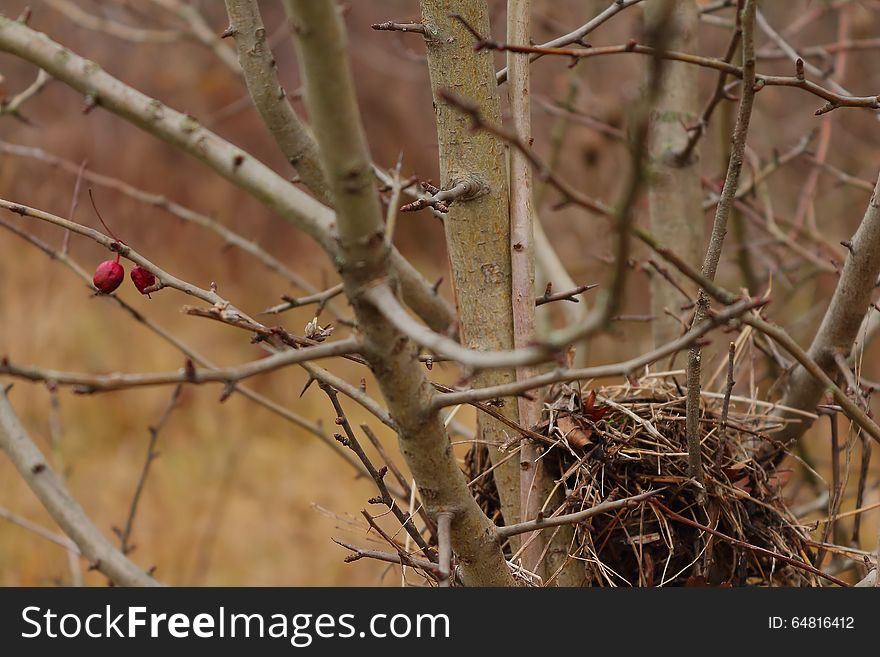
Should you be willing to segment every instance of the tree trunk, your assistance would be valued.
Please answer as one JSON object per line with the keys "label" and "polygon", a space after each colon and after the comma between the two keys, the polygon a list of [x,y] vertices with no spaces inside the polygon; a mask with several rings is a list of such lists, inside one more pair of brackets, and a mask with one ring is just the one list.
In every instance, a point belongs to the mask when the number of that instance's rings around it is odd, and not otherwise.
{"label": "tree trunk", "polygon": [[[474,38],[452,14],[459,14],[482,35],[491,33],[486,3],[478,0],[422,0],[422,16],[425,27],[428,65],[433,93],[440,155],[441,187],[449,188],[460,178],[477,178],[486,192],[477,198],[455,201],[445,216],[446,238],[460,320],[461,342],[468,347],[481,350],[506,350],[514,347],[512,308],[509,210],[505,146],[500,139],[484,131],[472,132],[470,119],[438,97],[438,91],[448,89],[477,105],[486,121],[501,125],[500,98],[490,51],[474,52]],[[512,457],[495,469],[493,473],[500,496],[505,524],[520,522],[519,460]],[[486,415],[478,415],[478,439],[488,442],[493,465],[510,455],[497,449],[514,436],[506,426]],[[472,381],[475,388],[509,383],[516,377],[513,368],[479,372]],[[509,420],[520,421],[516,403],[509,403],[499,409]]]}
{"label": "tree trunk", "polygon": [[[697,148],[686,162],[676,157],[688,140],[686,128],[696,122],[700,112],[697,68],[681,62],[666,62],[663,68],[660,93],[652,114],[650,153],[651,169],[649,196],[651,231],[662,244],[676,244],[676,252],[691,266],[697,267],[701,264],[703,248],[703,219],[700,165]],[[681,324],[664,311],[677,314],[683,300],[680,292],[661,277],[654,277],[651,286],[651,304],[654,347],[667,343],[682,333]],[[665,46],[671,50],[695,52],[699,19],[698,9],[695,0],[677,0],[668,19],[669,38]],[[647,2],[644,6],[646,24],[650,25],[667,15],[662,2]]]}

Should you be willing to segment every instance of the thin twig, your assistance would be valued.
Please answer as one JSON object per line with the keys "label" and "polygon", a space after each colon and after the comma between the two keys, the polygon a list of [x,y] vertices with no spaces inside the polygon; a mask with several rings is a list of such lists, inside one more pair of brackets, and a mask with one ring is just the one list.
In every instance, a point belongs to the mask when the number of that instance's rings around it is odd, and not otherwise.
{"label": "thin twig", "polygon": [[46,71],[40,69],[34,82],[25,89],[14,96],[0,100],[0,116],[7,114],[14,117],[27,124],[31,123],[21,112],[21,108],[26,102],[40,93],[52,78]]}
{"label": "thin twig", "polygon": [[[667,50],[659,51],[655,48],[631,41],[626,44],[582,49],[549,48],[527,46],[518,46],[484,39],[477,41],[477,48],[494,50],[559,56],[580,60],[600,56],[623,54],[637,54],[663,58],[667,60],[678,61],[724,72],[736,78],[743,78],[747,73],[742,68],[716,58],[699,56],[694,54]],[[754,79],[754,84],[758,90],[768,86],[779,86],[799,88],[823,99],[827,102],[813,113],[817,117],[836,109],[845,107],[852,108],[880,109],[880,95],[854,96],[837,93],[801,76],[781,76],[762,74],[757,74]]]}
{"label": "thin twig", "polygon": [[563,368],[536,376],[526,381],[438,395],[434,403],[435,408],[495,399],[524,393],[532,389],[555,383],[589,379],[630,375],[664,357],[687,348],[694,342],[713,329],[723,325],[734,319],[742,317],[745,322],[749,311],[767,304],[767,300],[743,299],[732,304],[693,328],[684,335],[652,351],[644,353],[629,360],[611,364],[592,367],[571,369]]}
{"label": "thin twig", "polygon": [[56,533],[24,517],[14,513],[5,508],[0,507],[0,518],[20,527],[30,532],[39,537],[49,541],[63,548],[76,559],[81,555],[80,551],[75,542],[63,534]]}
{"label": "thin twig", "polygon": [[[246,238],[209,216],[182,205],[161,194],[150,192],[132,185],[122,180],[86,169],[81,173],[82,179],[92,184],[113,190],[146,205],[159,209],[183,221],[197,225],[212,232],[221,238],[225,244],[237,248],[258,260],[268,269],[311,295],[321,293],[318,289],[254,241]],[[36,160],[50,166],[79,177],[81,166],[38,148],[0,141],[0,153]],[[339,320],[344,319],[344,314],[332,304],[327,304],[327,309]],[[70,213],[69,219],[74,220],[74,214]]]}
{"label": "thin twig", "polygon": [[[755,93],[754,24],[756,0],[746,0],[738,20],[742,28],[743,91],[732,139],[731,152],[727,172],[716,212],[709,244],[702,267],[702,275],[714,281],[720,259],[729,218],[736,192],[742,167]],[[701,367],[702,349],[695,343],[689,350],[687,374],[686,432],[689,456],[689,475],[701,488],[703,483],[702,455],[699,418],[700,414]],[[693,323],[699,323],[706,317],[709,307],[709,297],[705,289],[700,289]]]}
{"label": "thin twig", "polygon": [[[828,511],[829,519],[823,529],[821,542],[825,543],[834,535],[833,531],[841,499],[842,489],[840,474],[840,453],[838,419],[837,409],[820,409],[820,414],[828,415],[830,426],[830,443],[832,480],[829,495]],[[826,553],[825,549],[820,549],[817,555],[815,563],[817,567],[821,568]]]}
{"label": "thin twig", "polygon": [[158,582],[122,554],[99,530],[72,496],[61,479],[50,466],[21,423],[7,397],[8,388],[0,387],[0,449],[6,453],[21,476],[59,526],[77,545],[81,552],[90,562],[91,566],[100,571],[115,583],[127,586],[157,586]]}
{"label": "thin twig", "polygon": [[252,376],[277,370],[287,366],[320,358],[339,356],[357,351],[359,342],[350,338],[305,348],[285,350],[264,358],[246,363],[240,366],[227,368],[195,368],[190,360],[185,367],[176,371],[141,373],[92,374],[62,371],[29,366],[17,366],[5,357],[0,362],[0,373],[33,381],[52,382],[57,385],[72,386],[78,394],[90,394],[139,387],[174,385],[181,383],[224,383],[230,386]]}
{"label": "thin twig", "polygon": [[337,544],[351,551],[353,554],[345,558],[345,563],[350,563],[358,560],[362,558],[370,558],[385,562],[403,565],[424,570],[439,576],[439,565],[426,560],[416,558],[409,556],[404,557],[399,554],[395,554],[373,550],[360,548],[356,546],[333,539],[332,540]]}
{"label": "thin twig", "polygon": [[736,383],[734,377],[736,350],[736,343],[730,341],[728,355],[728,362],[726,386],[725,388],[720,425],[720,430],[719,445],[722,447],[726,439],[731,393]]}
{"label": "thin twig", "polygon": [[579,523],[596,515],[626,508],[631,508],[659,493],[663,489],[659,489],[622,499],[604,502],[588,509],[574,513],[544,518],[539,518],[512,525],[505,526],[498,529],[499,537],[503,540],[515,535],[535,531],[539,531],[546,528]]}
{"label": "thin twig", "polygon": [[[362,465],[334,441],[326,435],[322,428],[296,414],[279,404],[241,384],[235,384],[235,390],[239,394],[315,436],[329,447],[360,474],[365,474]],[[112,301],[131,318],[148,329],[193,362],[207,368],[215,368],[214,364],[149,318],[145,316],[118,295],[110,295],[105,298]],[[66,254],[56,250],[51,246],[4,219],[0,217],[0,226],[20,237],[42,251],[52,259],[61,263],[71,270],[77,277],[91,289],[92,285],[91,275],[86,272]],[[358,402],[382,421],[392,427],[393,423],[385,412],[370,398],[340,380],[322,368],[310,363],[300,364],[310,375],[329,382],[333,385],[340,384],[339,389],[346,394],[355,398]]]}
{"label": "thin twig", "polygon": [[380,497],[374,500],[387,506],[407,532],[427,557],[436,562],[437,556],[427,543],[413,523],[413,519],[405,514],[395,500],[385,481],[388,467],[377,469],[362,448],[349,422],[339,401],[337,391],[332,387],[323,383],[319,383],[320,387],[330,400],[336,413],[336,424],[343,428],[345,436],[336,435],[336,439],[355,453],[368,471],[380,493]]}
{"label": "thin twig", "polygon": [[[575,44],[585,45],[584,38],[607,21],[622,11],[642,1],[643,0],[614,0],[608,7],[589,21],[575,30],[542,44],[540,48],[552,48]],[[509,70],[505,67],[496,73],[496,79],[499,85],[506,82]],[[532,62],[541,57],[542,53],[537,52],[530,54],[529,61]]]}
{"label": "thin twig", "polygon": [[313,294],[297,298],[286,295],[282,297],[284,302],[264,310],[259,314],[278,314],[288,310],[314,304],[318,304],[316,311],[316,316],[326,305],[329,300],[339,295],[343,292],[343,285],[340,283],[323,291]]}
{"label": "thin twig", "polygon": [[120,542],[120,548],[124,554],[129,554],[134,548],[130,541],[132,531],[140,500],[153,462],[159,454],[156,448],[159,434],[178,403],[183,384],[178,384],[174,389],[168,402],[156,422],[148,428],[149,438],[146,456],[132,499],[124,527],[121,531],[117,531]]}

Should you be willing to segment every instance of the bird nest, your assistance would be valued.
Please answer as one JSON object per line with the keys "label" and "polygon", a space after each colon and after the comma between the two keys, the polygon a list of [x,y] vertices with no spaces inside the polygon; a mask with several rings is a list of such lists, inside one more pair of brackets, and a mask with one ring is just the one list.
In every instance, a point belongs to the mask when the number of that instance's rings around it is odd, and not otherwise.
{"label": "bird nest", "polygon": [[[724,398],[704,396],[700,419],[703,481],[701,486],[688,476],[685,395],[672,381],[649,379],[640,384],[605,387],[586,394],[573,385],[557,386],[549,392],[537,433],[544,436],[542,462],[560,485],[562,504],[545,504],[546,516],[577,512],[608,501],[655,491],[653,497],[593,516],[575,525],[569,555],[583,565],[585,586],[818,586],[823,579],[812,566],[808,534],[785,505],[782,492],[785,473],[758,459],[755,449],[779,423],[755,410],[761,403],[731,403],[724,423]],[[500,502],[490,475],[477,480],[475,490],[481,508],[501,523]],[[486,446],[477,446],[470,451],[465,465],[472,480],[490,468]]]}

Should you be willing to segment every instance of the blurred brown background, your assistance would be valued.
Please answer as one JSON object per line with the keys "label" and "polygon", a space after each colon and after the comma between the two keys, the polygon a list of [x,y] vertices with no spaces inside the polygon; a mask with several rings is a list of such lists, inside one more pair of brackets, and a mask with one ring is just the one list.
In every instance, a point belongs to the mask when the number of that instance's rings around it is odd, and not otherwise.
{"label": "blurred brown background", "polygon": [[[237,395],[218,404],[219,386],[190,386],[164,429],[133,534],[137,563],[157,566],[157,577],[173,585],[352,585],[400,583],[400,574],[374,563],[342,564],[345,553],[329,537],[364,538],[359,511],[374,492],[313,437]],[[313,243],[208,169],[101,109],[82,114],[83,97],[55,81],[22,109],[30,124],[0,115],[0,140],[34,146],[170,198],[211,216],[257,242],[320,287],[335,282],[331,264]],[[182,366],[182,355],[105,300],[95,297],[64,267],[6,231],[0,231],[0,351],[18,362],[88,372],[166,370]],[[38,0],[30,24],[136,88],[204,121],[209,127],[287,175],[293,175],[250,106],[233,112],[246,90],[241,80],[198,43],[138,44],[86,30]],[[403,173],[437,181],[437,155],[430,91],[420,36],[371,31],[371,22],[418,19],[416,0],[364,0],[348,3],[346,16],[363,117],[376,163],[390,168],[403,152]],[[82,396],[61,390],[62,458],[73,493],[103,531],[123,523],[146,450],[148,431],[167,401],[171,388]],[[215,281],[221,293],[251,314],[295,292],[248,255],[225,247],[217,236],[113,192],[96,189],[100,209],[115,233],[165,269],[205,287]],[[570,70],[565,61],[546,58],[533,64],[534,132],[536,152],[548,158],[558,118],[545,105],[568,98],[579,111],[619,128],[640,89],[646,58],[623,56],[591,59]],[[262,355],[239,331],[180,313],[187,299],[170,289],[145,299],[127,285],[118,294],[212,360],[230,366]],[[628,164],[624,145],[574,120],[560,147],[560,171],[586,192],[611,203]],[[773,88],[759,93],[748,144],[765,164],[820,124],[812,112],[823,102],[799,90]],[[553,191],[544,196],[541,215],[575,282],[603,282],[608,251],[606,221],[572,209],[553,211]],[[61,548],[0,520],[0,585],[51,585],[70,582],[66,558]],[[0,154],[0,197],[67,216],[75,177],[34,161]],[[829,163],[871,181],[877,174],[880,123],[872,112],[844,109],[833,112],[834,130]],[[775,275],[771,315],[807,345],[836,279],[821,273],[805,282]],[[816,221],[831,244],[850,237],[863,213],[869,194],[822,176],[815,204]],[[395,241],[431,280],[447,275],[441,225],[426,213],[400,216]],[[315,386],[298,399],[306,378],[301,370],[291,369],[249,381],[257,391],[332,429],[333,411]],[[609,4],[607,0],[535,0],[534,40],[541,42],[579,26]],[[17,382],[10,398],[34,436],[48,452],[48,393],[44,386]],[[0,506],[50,527],[51,521],[5,459],[0,459]],[[124,22],[169,26],[168,17],[147,3],[122,0],[76,0],[85,11]],[[648,324],[628,323],[593,347],[590,362],[599,363],[632,356],[649,344]],[[771,177],[773,212],[791,217],[810,163],[801,157]],[[876,51],[851,52],[843,85],[859,95],[880,91]],[[634,7],[590,35],[592,45],[618,44],[639,35],[641,10]],[[763,2],[767,18],[779,28],[826,3],[805,0]],[[761,272],[796,262],[789,250],[768,244],[766,235],[750,227]],[[853,2],[852,38],[880,36],[878,2]],[[0,55],[3,93],[14,94],[34,80],[34,67]],[[796,47],[835,41],[836,17],[828,12],[791,39]],[[718,181],[726,165],[719,160],[721,133],[713,128],[703,143],[704,175]],[[290,93],[298,87],[296,66],[288,38],[275,38],[281,80]],[[87,239],[72,238],[70,255],[89,271],[108,255]],[[637,270],[631,278],[625,313],[647,314],[646,277]],[[706,23],[701,29],[701,53],[722,56],[728,31]],[[805,444],[820,470],[827,460],[826,424],[819,424]],[[197,2],[218,35],[227,24],[221,0]],[[272,34],[283,22],[279,3],[263,2],[264,20]],[[276,319],[299,334],[311,313],[308,308]],[[864,515],[863,547],[875,547],[877,511]],[[7,216],[57,246],[61,232]],[[876,346],[865,356],[863,375],[875,381],[880,375]],[[327,367],[356,383],[365,372],[356,366],[334,363]],[[503,39],[504,2],[493,1],[494,37]],[[759,71],[792,74],[790,62],[760,61]],[[83,193],[76,220],[99,226]],[[797,485],[803,471],[797,463],[791,496],[801,502],[812,494]],[[15,18],[28,2],[5,0],[0,11]],[[728,263],[719,275],[725,284],[739,286],[736,270]],[[865,503],[877,502],[876,458]],[[356,423],[369,420],[355,405],[345,403]],[[704,71],[701,78],[707,98],[716,76]],[[726,349],[708,349],[713,371]],[[437,377],[454,381],[454,373],[436,369]],[[85,582],[100,585],[103,578],[91,573]],[[464,409],[457,418],[472,423],[472,414]]]}

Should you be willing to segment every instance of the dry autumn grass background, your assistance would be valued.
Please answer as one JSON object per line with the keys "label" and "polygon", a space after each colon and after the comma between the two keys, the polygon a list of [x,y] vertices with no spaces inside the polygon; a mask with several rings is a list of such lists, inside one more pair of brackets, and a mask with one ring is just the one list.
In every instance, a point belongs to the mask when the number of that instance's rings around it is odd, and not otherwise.
{"label": "dry autumn grass background", "polygon": [[[352,480],[349,468],[312,436],[236,395],[219,404],[220,386],[190,386],[163,431],[133,535],[136,562],[154,566],[164,583],[186,585],[352,585],[400,583],[399,573],[374,563],[342,564],[345,552],[329,539],[364,535],[359,510],[374,493],[369,482]],[[83,98],[57,82],[23,108],[30,125],[0,115],[0,140],[34,146],[169,198],[213,217],[261,245],[318,286],[336,282],[331,264],[315,245],[247,196],[192,160],[100,109],[82,114]],[[0,353],[19,362],[86,372],[167,370],[181,367],[183,356],[106,300],[94,297],[68,270],[6,231],[0,232]],[[282,172],[291,173],[252,108],[224,117],[222,110],[245,94],[244,84],[197,44],[150,45],[129,43],[83,29],[38,1],[30,24],[144,92],[193,115],[227,138]],[[437,180],[436,135],[420,36],[373,32],[370,23],[418,17],[416,0],[349,3],[346,20],[363,116],[375,161],[390,168],[403,151],[404,173]],[[63,440],[60,451],[73,493],[102,530],[123,524],[146,450],[149,426],[160,416],[171,388],[82,396],[60,391]],[[163,268],[205,287],[215,281],[222,294],[251,314],[272,305],[292,289],[248,255],[225,247],[215,235],[115,193],[95,188],[100,209],[115,233]],[[568,98],[577,110],[619,128],[639,91],[646,60],[636,56],[589,60],[569,70],[564,61],[545,59],[533,65],[535,149],[549,159],[561,121],[545,105]],[[749,245],[761,270],[773,269],[774,300],[768,312],[807,344],[836,281],[831,274],[789,278],[785,269],[799,263],[794,255],[751,224]],[[187,299],[170,289],[146,299],[127,284],[117,293],[214,362],[231,365],[261,356],[240,331],[180,313]],[[621,142],[572,119],[558,150],[560,172],[588,193],[612,200],[628,158]],[[748,145],[765,164],[818,126],[817,99],[797,90],[769,89],[759,94]],[[544,224],[577,283],[605,281],[605,222],[572,209],[553,211],[553,192],[545,194],[541,208]],[[0,585],[52,585],[69,582],[68,562],[61,548],[0,520]],[[42,163],[0,154],[0,197],[67,215],[75,178]],[[872,113],[856,110],[833,111],[834,133],[828,162],[851,174],[873,181],[879,165],[880,125]],[[831,244],[849,238],[862,215],[869,194],[822,176],[814,207],[817,223]],[[332,431],[333,409],[315,386],[299,399],[306,377],[300,369],[289,369],[250,381],[255,389]],[[447,275],[441,225],[424,213],[400,216],[396,243],[432,279]],[[581,24],[608,4],[605,0],[536,2],[535,40],[544,40]],[[47,452],[49,393],[42,385],[17,382],[10,397],[34,437]],[[649,346],[648,324],[627,322],[592,346],[589,361],[596,364],[634,355]],[[47,526],[52,523],[8,462],[0,459],[0,506]],[[801,157],[771,177],[772,209],[781,218],[793,215],[810,162]],[[862,95],[880,90],[875,51],[851,53],[844,85]],[[640,10],[629,10],[590,36],[594,45],[621,43],[637,34]],[[880,35],[880,11],[875,2],[853,2],[852,38]],[[828,474],[827,424],[819,421],[803,444],[819,475]],[[34,78],[33,68],[4,55],[0,60],[5,93],[15,93]],[[774,25],[785,25],[820,2],[764,2],[764,10]],[[795,37],[796,45],[835,41],[835,19],[828,13]],[[721,176],[720,130],[713,130],[703,144],[703,173],[713,181]],[[107,255],[91,241],[72,238],[71,256],[89,271]],[[647,314],[646,279],[639,271],[631,278],[625,313]],[[287,90],[298,88],[295,60],[286,38],[274,50]],[[787,490],[794,502],[813,497],[806,468],[791,459],[792,479]],[[702,26],[700,52],[719,56],[725,44],[718,28]],[[200,3],[218,35],[227,24],[221,1]],[[879,344],[864,355],[862,375],[871,381],[880,378]],[[298,334],[313,315],[306,308],[276,319]],[[867,548],[874,547],[879,511],[865,513],[861,535]],[[60,246],[61,232],[8,216],[48,242]],[[364,369],[341,360],[327,367],[357,384]],[[727,351],[722,335],[706,353],[713,371]],[[878,459],[874,458],[865,504],[877,503]],[[280,26],[281,8],[267,1],[263,8],[266,25]],[[84,194],[75,220],[98,226]],[[738,270],[727,262],[719,275],[727,287],[738,286]],[[80,2],[93,13],[136,2]],[[764,72],[791,73],[787,61],[761,62]],[[5,0],[2,11],[15,17],[27,2]],[[855,444],[849,489],[856,480],[860,447]],[[503,2],[492,2],[496,26],[503,26]],[[350,419],[359,423],[371,419],[349,403]],[[435,366],[437,379],[454,382],[456,373]],[[707,97],[715,75],[701,77]],[[103,577],[89,572],[86,583],[103,584]],[[471,424],[473,415],[464,409],[457,419]],[[393,452],[394,438],[387,431],[380,433]]]}

